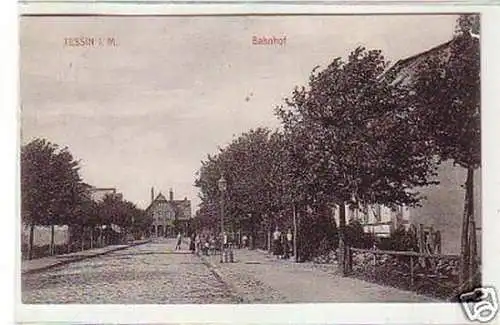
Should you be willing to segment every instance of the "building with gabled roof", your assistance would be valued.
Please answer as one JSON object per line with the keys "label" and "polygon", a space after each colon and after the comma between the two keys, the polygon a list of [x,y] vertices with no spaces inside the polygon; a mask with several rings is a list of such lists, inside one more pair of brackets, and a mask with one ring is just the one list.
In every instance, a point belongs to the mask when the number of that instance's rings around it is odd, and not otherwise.
{"label": "building with gabled roof", "polygon": [[[437,168],[439,185],[420,187],[419,191],[425,198],[419,207],[409,209],[409,222],[416,225],[422,224],[427,227],[431,227],[441,233],[443,253],[452,254],[458,254],[460,250],[461,227],[465,198],[465,190],[463,186],[466,179],[467,170],[455,164],[451,161],[445,161]],[[398,61],[384,74],[384,78],[395,84],[411,85],[419,68],[430,58],[448,61],[454,39],[436,46],[428,50]],[[477,235],[478,241],[476,245],[480,246],[481,240],[481,171],[479,167],[474,173],[474,213],[476,217]],[[478,252],[482,251],[479,246]]]}
{"label": "building with gabled roof", "polygon": [[151,202],[146,209],[146,213],[152,218],[151,233],[153,237],[170,237],[175,236],[178,231],[187,236],[189,232],[189,226],[191,219],[191,201],[186,197],[182,200],[174,200],[174,194],[172,189],[170,189],[168,200],[160,191],[155,197],[154,188],[151,188]]}
{"label": "building with gabled roof", "polygon": [[[365,206],[360,209],[347,209],[346,220],[358,220],[363,224],[365,231],[373,232],[381,237],[388,237],[393,230],[402,225],[406,227],[411,225],[422,226],[424,230],[430,232],[439,231],[441,243],[440,248],[444,254],[460,254],[460,246],[462,221],[465,199],[465,193],[464,184],[466,179],[467,169],[454,164],[450,161],[445,161],[438,167],[437,174],[438,185],[433,185],[417,189],[424,198],[419,207],[400,207],[394,210],[380,205]],[[448,61],[454,40],[440,44],[430,49],[398,61],[390,67],[380,76],[380,81],[385,80],[394,85],[408,86],[414,81],[417,71],[431,58],[438,58],[444,61]],[[478,252],[481,252],[481,168],[474,171],[474,211],[476,223]],[[335,221],[339,220],[337,209],[334,213]]]}

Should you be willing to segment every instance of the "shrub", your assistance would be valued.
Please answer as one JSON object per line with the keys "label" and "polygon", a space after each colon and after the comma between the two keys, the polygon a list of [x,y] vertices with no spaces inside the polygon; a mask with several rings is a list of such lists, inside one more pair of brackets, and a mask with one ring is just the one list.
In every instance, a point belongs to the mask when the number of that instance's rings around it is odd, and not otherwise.
{"label": "shrub", "polygon": [[372,248],[375,240],[374,236],[370,233],[365,233],[362,224],[357,220],[350,220],[348,225],[346,225],[345,230],[345,236],[346,244],[352,247],[359,248]]}
{"label": "shrub", "polygon": [[406,251],[418,251],[418,244],[416,236],[412,231],[408,231],[402,226],[392,232],[390,238],[382,239],[379,244],[378,248],[383,250]]}
{"label": "shrub", "polygon": [[300,227],[298,251],[300,259],[303,261],[308,261],[319,256],[326,256],[332,251],[336,250],[338,245],[338,233],[335,221],[328,215],[318,213],[318,214],[309,215],[307,219],[301,221]]}

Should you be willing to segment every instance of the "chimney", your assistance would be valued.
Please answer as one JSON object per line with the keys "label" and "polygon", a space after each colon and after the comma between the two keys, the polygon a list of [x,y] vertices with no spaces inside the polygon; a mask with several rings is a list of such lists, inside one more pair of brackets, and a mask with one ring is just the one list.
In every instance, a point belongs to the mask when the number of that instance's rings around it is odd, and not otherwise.
{"label": "chimney", "polygon": [[173,201],[174,193],[173,194],[173,189],[171,188],[170,187],[169,196],[170,201]]}
{"label": "chimney", "polygon": [[154,200],[154,187],[151,187],[151,202],[155,201]]}

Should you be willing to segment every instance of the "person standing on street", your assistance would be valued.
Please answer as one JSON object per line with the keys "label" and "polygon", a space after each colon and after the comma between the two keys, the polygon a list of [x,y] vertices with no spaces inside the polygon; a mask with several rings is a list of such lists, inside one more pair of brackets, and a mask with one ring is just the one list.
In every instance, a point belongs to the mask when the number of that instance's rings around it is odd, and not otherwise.
{"label": "person standing on street", "polygon": [[273,234],[273,238],[274,254],[279,259],[282,253],[281,237],[281,233],[278,228],[277,226]]}
{"label": "person standing on street", "polygon": [[202,249],[202,240],[200,235],[198,234],[197,233],[195,240],[196,248],[196,252],[199,254]]}
{"label": "person standing on street", "polygon": [[223,248],[226,249],[228,248],[228,236],[226,232],[223,232],[223,237],[222,235],[223,241]]}
{"label": "person standing on street", "polygon": [[283,250],[283,259],[289,259],[289,247],[287,239],[285,233],[281,238]]}
{"label": "person standing on street", "polygon": [[196,250],[196,234],[194,233],[192,233],[190,239],[189,250],[190,248],[191,253],[193,253],[194,254]]}
{"label": "person standing on street", "polygon": [[181,233],[179,232],[177,236],[177,241],[176,245],[175,250],[179,250],[181,249],[182,237]]}
{"label": "person standing on street", "polygon": [[248,237],[245,235],[243,235],[242,239],[243,247],[246,248],[248,247]]}
{"label": "person standing on street", "polygon": [[207,237],[204,239],[203,250],[205,256],[209,256],[209,252],[210,248],[209,238]]}
{"label": "person standing on street", "polygon": [[215,256],[216,248],[218,245],[216,246],[217,242],[216,244],[215,236],[213,234],[210,238],[209,246],[210,250],[210,254]]}

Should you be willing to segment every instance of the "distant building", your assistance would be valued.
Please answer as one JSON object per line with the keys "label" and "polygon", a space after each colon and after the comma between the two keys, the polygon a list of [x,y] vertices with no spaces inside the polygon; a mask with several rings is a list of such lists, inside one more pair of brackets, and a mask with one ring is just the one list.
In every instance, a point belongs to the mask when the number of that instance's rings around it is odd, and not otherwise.
{"label": "distant building", "polygon": [[103,200],[106,195],[111,195],[115,196],[119,199],[122,199],[123,197],[121,193],[117,193],[117,192],[116,188],[103,188],[91,187],[90,190],[91,195],[91,199],[97,202]]}
{"label": "distant building", "polygon": [[186,235],[189,233],[189,224],[191,220],[191,201],[186,198],[182,200],[174,200],[174,194],[172,188],[169,192],[169,200],[160,192],[156,197],[153,188],[151,190],[151,203],[146,209],[147,214],[152,217],[153,222],[151,228],[152,235],[156,237],[168,237],[175,236],[178,231]]}

